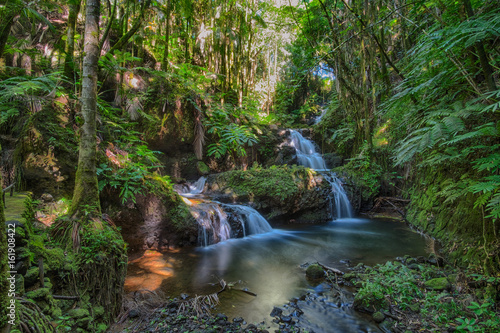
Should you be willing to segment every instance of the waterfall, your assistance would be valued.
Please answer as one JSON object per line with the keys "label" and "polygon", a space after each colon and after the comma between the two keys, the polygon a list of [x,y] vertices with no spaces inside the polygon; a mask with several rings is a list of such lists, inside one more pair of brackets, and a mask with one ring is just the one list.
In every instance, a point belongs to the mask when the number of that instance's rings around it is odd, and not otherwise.
{"label": "waterfall", "polygon": [[196,205],[191,206],[191,212],[197,221],[199,226],[199,243],[204,246],[206,246],[224,241],[231,238],[231,227],[228,221],[226,211],[225,213],[220,204],[215,202],[206,201]]}
{"label": "waterfall", "polygon": [[206,180],[206,178],[204,177],[200,177],[196,182],[191,185],[189,185],[189,190],[190,188],[189,194],[201,194],[203,191],[205,186]]}
{"label": "waterfall", "polygon": [[272,231],[272,228],[266,219],[259,213],[254,209],[250,207],[241,205],[227,205],[233,207],[236,213],[240,214],[243,232],[243,236],[246,237],[247,235],[258,234],[266,233]]}
{"label": "waterfall", "polygon": [[330,184],[332,191],[330,201],[330,210],[336,219],[345,218],[351,218],[353,215],[350,202],[340,180],[332,172],[328,171],[324,160],[321,154],[317,152],[312,141],[305,138],[298,131],[290,130],[291,134],[291,146],[295,148],[297,153],[297,157],[299,164],[313,169],[322,173],[325,180]]}
{"label": "waterfall", "polygon": [[192,215],[198,223],[199,227],[199,245],[204,246],[208,246],[214,244],[233,238],[245,237],[250,235],[266,233],[272,231],[272,228],[264,217],[253,208],[246,206],[234,204],[225,204],[207,199],[201,195],[204,190],[206,178],[202,177],[188,186],[189,190],[186,194],[186,188],[178,191],[188,206]]}
{"label": "waterfall", "polygon": [[353,216],[351,205],[346,193],[339,178],[336,177],[335,174],[329,173],[325,173],[324,178],[328,181],[331,186],[332,191],[331,193],[333,197],[330,201],[330,209],[337,219],[346,218],[352,218]]}
{"label": "waterfall", "polygon": [[291,134],[291,146],[295,148],[297,153],[297,157],[299,164],[310,168],[316,170],[327,170],[326,165],[324,160],[321,154],[317,152],[315,147],[312,141],[304,138],[299,132],[294,130],[290,130]]}

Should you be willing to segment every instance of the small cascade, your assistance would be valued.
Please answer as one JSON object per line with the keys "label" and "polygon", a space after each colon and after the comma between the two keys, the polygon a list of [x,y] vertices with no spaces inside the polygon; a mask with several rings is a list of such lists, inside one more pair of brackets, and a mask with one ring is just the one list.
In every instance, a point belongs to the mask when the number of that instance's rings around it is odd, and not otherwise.
{"label": "small cascade", "polygon": [[[186,197],[191,197],[196,196],[202,193],[203,193],[206,181],[206,177],[201,176],[197,181],[192,184],[188,185],[186,189],[186,187],[182,188],[179,192],[180,195]],[[188,192],[185,191],[188,190]]]}
{"label": "small cascade", "polygon": [[199,231],[199,243],[204,246],[206,246],[224,241],[231,238],[231,227],[228,221],[226,212],[222,208],[220,203],[205,201],[197,205],[194,205],[190,207],[192,215],[194,216],[200,226]]}
{"label": "small cascade", "polygon": [[321,154],[317,152],[312,141],[305,138],[298,131],[290,130],[291,134],[291,144],[296,150],[299,164],[321,172],[332,188],[330,204],[330,210],[336,219],[345,218],[352,218],[353,216],[351,205],[349,200],[340,180],[331,172],[327,170],[325,162]]}
{"label": "small cascade", "polygon": [[304,138],[299,132],[294,130],[290,130],[291,136],[291,146],[295,148],[297,153],[297,157],[299,164],[310,168],[316,170],[327,170],[326,165],[324,160],[321,154],[317,152],[315,147],[312,141]]}
{"label": "small cascade", "polygon": [[250,207],[246,206],[238,205],[227,205],[231,206],[236,213],[239,214],[243,232],[243,237],[250,235],[266,233],[272,231],[272,228],[266,219],[259,213],[254,209]]}
{"label": "small cascade", "polygon": [[[208,200],[201,195],[204,190],[206,178],[202,177],[179,192],[190,209],[191,213],[198,223],[199,227],[199,244],[204,247],[214,244],[233,238],[238,238],[256,234],[260,234],[272,231],[272,228],[264,217],[254,209],[247,206],[232,204],[225,204]],[[189,193],[185,191],[189,188]]]}
{"label": "small cascade", "polygon": [[327,111],[327,107],[325,107],[321,109],[321,114],[316,117],[314,121],[314,124],[318,124],[326,113]]}
{"label": "small cascade", "polygon": [[332,190],[331,195],[332,193],[333,198],[330,202],[330,208],[332,213],[334,212],[336,219],[347,218],[352,218],[353,216],[351,205],[346,193],[339,178],[338,178],[333,174],[329,173],[325,173],[324,178],[328,181],[331,186]]}

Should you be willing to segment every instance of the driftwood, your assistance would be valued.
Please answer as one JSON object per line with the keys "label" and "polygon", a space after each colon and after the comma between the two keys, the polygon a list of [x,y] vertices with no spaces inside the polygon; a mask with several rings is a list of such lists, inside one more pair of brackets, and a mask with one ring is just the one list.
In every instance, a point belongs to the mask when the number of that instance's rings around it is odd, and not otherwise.
{"label": "driftwood", "polygon": [[328,271],[330,271],[337,275],[344,275],[345,273],[335,268],[330,267],[322,264],[318,262],[317,264],[323,268],[324,269]]}

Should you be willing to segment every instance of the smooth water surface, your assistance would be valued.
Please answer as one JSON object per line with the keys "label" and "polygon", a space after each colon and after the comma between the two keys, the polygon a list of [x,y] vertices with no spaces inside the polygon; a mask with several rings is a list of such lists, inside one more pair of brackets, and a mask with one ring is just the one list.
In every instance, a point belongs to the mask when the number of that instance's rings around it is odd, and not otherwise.
{"label": "smooth water surface", "polygon": [[[340,260],[350,260],[352,265],[362,262],[368,265],[374,265],[407,254],[414,256],[424,255],[425,239],[412,231],[403,223],[389,220],[340,219],[321,226],[299,226],[287,229],[274,230],[264,234],[246,237],[242,239],[231,239],[205,248],[185,249],[175,252],[161,253],[150,253],[130,263],[125,287],[129,291],[142,289],[161,289],[167,296],[176,297],[183,293],[193,296],[213,293],[219,290],[218,278],[223,279],[227,282],[237,282],[232,289],[220,294],[221,305],[216,310],[225,313],[230,317],[242,316],[249,323],[270,319],[269,314],[274,306],[282,305],[292,298],[303,294],[313,287],[306,281],[304,269],[299,265],[318,261],[325,265],[346,271],[348,266]],[[257,298],[237,290],[244,288],[256,293]],[[352,330],[366,332],[370,330]]]}

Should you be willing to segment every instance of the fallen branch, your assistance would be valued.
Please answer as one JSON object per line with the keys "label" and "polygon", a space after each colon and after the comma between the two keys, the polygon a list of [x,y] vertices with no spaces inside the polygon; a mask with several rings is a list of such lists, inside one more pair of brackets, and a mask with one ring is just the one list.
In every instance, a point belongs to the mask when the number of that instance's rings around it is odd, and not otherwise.
{"label": "fallen branch", "polygon": [[323,268],[324,269],[328,271],[332,271],[335,274],[340,275],[344,275],[345,273],[339,270],[322,264],[318,262],[317,264]]}

